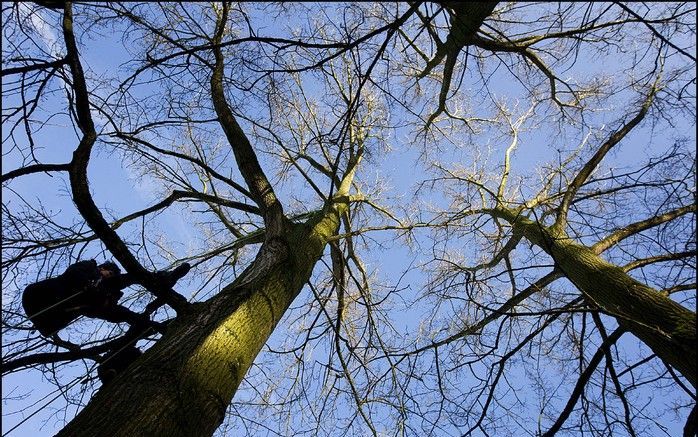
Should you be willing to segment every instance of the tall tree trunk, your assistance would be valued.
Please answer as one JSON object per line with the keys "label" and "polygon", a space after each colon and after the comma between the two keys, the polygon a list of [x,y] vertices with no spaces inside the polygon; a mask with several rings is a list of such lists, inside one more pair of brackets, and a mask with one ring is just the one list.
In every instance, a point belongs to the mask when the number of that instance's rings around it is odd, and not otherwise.
{"label": "tall tree trunk", "polygon": [[520,216],[517,212],[499,208],[488,213],[508,221],[532,243],[537,245],[553,258],[557,267],[583,294],[589,302],[616,319],[620,326],[633,334],[647,345],[663,361],[677,370],[695,387],[696,383],[696,314],[658,291],[632,278],[619,267],[606,261],[587,247],[575,242],[567,236],[560,233],[555,233],[541,224]]}
{"label": "tall tree trunk", "polygon": [[324,209],[304,224],[287,224],[287,232],[263,244],[254,262],[231,284],[210,300],[196,304],[193,310],[175,321],[160,341],[113,381],[101,388],[85,408],[60,432],[57,436],[210,436],[224,419],[225,412],[246,372],[289,306],[306,283],[330,236],[337,232],[342,204],[335,203],[333,207]]}

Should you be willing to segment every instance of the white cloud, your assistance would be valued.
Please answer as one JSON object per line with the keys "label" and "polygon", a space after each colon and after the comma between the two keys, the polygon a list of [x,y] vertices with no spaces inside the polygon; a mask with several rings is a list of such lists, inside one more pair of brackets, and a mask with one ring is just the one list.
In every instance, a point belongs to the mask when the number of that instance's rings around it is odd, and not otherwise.
{"label": "white cloud", "polygon": [[61,57],[62,48],[54,31],[47,23],[44,13],[40,8],[32,7],[29,3],[19,2],[18,5],[20,18],[26,23],[28,22],[40,37],[46,48],[51,55],[57,57]]}

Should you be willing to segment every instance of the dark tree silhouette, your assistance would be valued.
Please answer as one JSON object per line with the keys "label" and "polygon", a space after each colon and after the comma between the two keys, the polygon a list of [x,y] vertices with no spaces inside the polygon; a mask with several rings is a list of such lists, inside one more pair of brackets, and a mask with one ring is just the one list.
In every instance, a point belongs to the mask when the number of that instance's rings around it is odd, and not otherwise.
{"label": "dark tree silhouette", "polygon": [[[340,435],[490,435],[552,434],[654,435],[695,429],[695,6],[691,4],[433,2],[320,4],[306,3],[133,3],[3,2],[3,380],[11,411],[24,414],[4,416],[8,435],[38,414],[63,436]],[[68,343],[35,333],[20,306],[21,292],[28,284],[59,275],[67,266],[84,259],[114,259],[133,281],[121,300],[126,309],[156,320],[161,331],[82,317],[63,330]],[[175,286],[156,272],[190,262],[192,271]],[[56,388],[44,400],[30,393],[38,383]],[[47,407],[59,405],[60,417],[47,414]]]}

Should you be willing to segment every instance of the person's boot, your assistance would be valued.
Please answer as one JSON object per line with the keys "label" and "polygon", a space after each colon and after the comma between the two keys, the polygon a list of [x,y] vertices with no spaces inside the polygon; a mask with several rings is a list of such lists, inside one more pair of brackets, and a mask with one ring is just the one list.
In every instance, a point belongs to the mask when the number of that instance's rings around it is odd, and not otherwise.
{"label": "person's boot", "polygon": [[157,272],[158,277],[161,282],[166,288],[170,288],[175,285],[177,281],[183,277],[190,271],[191,267],[190,263],[184,263],[174,269],[169,271],[163,271]]}

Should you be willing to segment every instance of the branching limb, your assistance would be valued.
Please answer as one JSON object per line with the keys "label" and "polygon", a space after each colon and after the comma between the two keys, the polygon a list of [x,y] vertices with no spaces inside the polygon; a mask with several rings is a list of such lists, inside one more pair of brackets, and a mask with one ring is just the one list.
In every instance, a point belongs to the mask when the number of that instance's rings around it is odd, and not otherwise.
{"label": "branching limb", "polygon": [[0,180],[3,183],[17,177],[40,172],[64,171],[68,171],[70,168],[70,164],[35,164],[16,169],[3,174]]}
{"label": "branching limb", "polygon": [[64,65],[68,62],[66,58],[62,58],[53,61],[40,63],[18,67],[3,68],[0,73],[2,77],[14,74],[25,74],[33,71],[45,69],[50,68],[57,68]]}
{"label": "branching limb", "polygon": [[[131,328],[122,336],[96,346],[68,351],[69,352],[54,352],[40,353],[26,356],[5,362],[3,361],[1,365],[2,374],[5,375],[21,368],[33,366],[40,364],[46,364],[67,361],[73,361],[81,359],[96,359],[98,355],[108,351],[118,349],[126,345],[134,343],[140,339],[144,338],[153,333],[150,327],[143,330]],[[153,311],[164,304],[163,300],[157,299],[147,306]]]}
{"label": "branching limb", "polygon": [[63,20],[63,31],[69,64],[73,78],[73,87],[75,94],[75,110],[78,126],[83,135],[78,146],[74,152],[69,171],[73,200],[78,210],[85,220],[104,243],[109,250],[128,272],[141,281],[145,287],[159,297],[163,298],[179,313],[186,310],[188,304],[185,298],[171,289],[164,289],[154,274],[148,271],[141,265],[118,235],[109,225],[93,201],[88,185],[87,170],[91,152],[97,136],[90,111],[89,95],[73,31],[72,3],[66,2]]}
{"label": "branching limb", "polygon": [[539,291],[561,277],[562,273],[556,270],[549,273],[513,297],[509,299],[496,310],[479,321],[469,326],[457,333],[442,340],[432,342],[431,344],[403,353],[397,353],[392,355],[398,356],[418,354],[424,351],[442,346],[469,335],[474,335],[480,332],[487,325],[512,309],[517,305],[534,293]]}
{"label": "branching limb", "polygon": [[215,63],[210,80],[210,90],[213,103],[221,127],[233,151],[239,169],[249,189],[252,198],[258,206],[263,216],[267,231],[267,239],[278,235],[283,231],[285,219],[282,206],[260,165],[251,144],[233,114],[227,101],[223,84],[224,68],[224,58],[220,46],[228,16],[229,4],[225,1],[222,6],[222,10],[216,26],[213,42],[216,46],[213,50],[215,58]]}
{"label": "branching limb", "polygon": [[615,131],[584,166],[580,170],[572,181],[568,186],[559,208],[555,223],[552,228],[554,233],[559,233],[564,231],[567,224],[567,216],[569,207],[578,191],[610,150],[631,132],[644,118],[648,112],[655,96],[658,90],[658,82],[659,78],[657,78],[648,95],[642,104],[639,112],[628,122],[619,129]]}
{"label": "branching limb", "polygon": [[[632,437],[636,437],[636,434],[632,425],[632,414],[628,400],[622,387],[613,363],[613,359],[610,348],[610,347],[603,348],[606,363],[606,367],[609,373],[618,397],[620,399],[623,406],[625,423],[629,433]],[[593,311],[591,315],[596,326],[599,331],[603,342],[608,342],[608,335],[606,330],[598,313]]]}
{"label": "branching limb", "polygon": [[697,255],[695,251],[684,251],[682,252],[672,253],[655,256],[636,260],[629,263],[622,267],[625,272],[648,265],[659,262],[677,260],[688,258],[693,258]]}
{"label": "branching limb", "polygon": [[427,121],[427,127],[442,113],[446,110],[446,101],[450,91],[453,74],[461,50],[471,43],[484,20],[491,14],[498,2],[444,2],[442,3],[452,10],[451,21],[451,28],[445,43],[439,45],[437,39],[437,51],[435,55],[427,64],[418,77],[422,78],[429,74],[445,58],[437,108]]}
{"label": "branching limb", "polygon": [[656,36],[664,43],[676,50],[678,52],[687,57],[696,63],[696,57],[690,53],[683,49],[677,46],[673,43],[667,38],[658,31],[656,29],[652,24],[652,20],[647,20],[639,15],[628,7],[628,6],[620,2],[615,2],[613,3],[620,7],[630,15],[642,23]]}
{"label": "branching limb", "polygon": [[191,162],[200,167],[213,177],[220,180],[247,197],[252,199],[252,196],[249,191],[239,184],[228,177],[222,175],[200,159],[181,153],[164,149],[157,146],[147,141],[125,133],[117,133],[117,137],[128,141],[132,141],[164,155],[171,156]]}
{"label": "branching limb", "polygon": [[612,333],[611,333],[596,352],[591,359],[585,370],[581,374],[570,396],[566,405],[555,422],[547,432],[543,433],[541,437],[552,437],[559,431],[569,417],[582,394],[593,373],[596,369],[601,360],[606,354],[611,345],[615,344],[617,341],[626,331],[622,328],[618,328]]}
{"label": "branching limb", "polygon": [[648,229],[670,221],[676,218],[689,213],[696,212],[696,204],[681,207],[676,209],[647,219],[630,224],[616,231],[594,244],[591,248],[594,253],[599,254],[620,242],[624,239]]}

